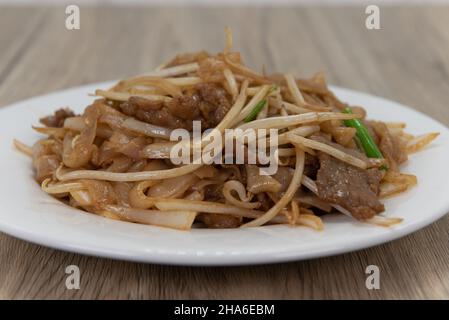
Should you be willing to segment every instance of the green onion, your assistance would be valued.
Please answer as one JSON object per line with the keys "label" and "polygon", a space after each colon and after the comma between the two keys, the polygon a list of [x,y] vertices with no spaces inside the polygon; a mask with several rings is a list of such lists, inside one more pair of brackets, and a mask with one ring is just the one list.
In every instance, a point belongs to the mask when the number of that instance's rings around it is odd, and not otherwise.
{"label": "green onion", "polygon": [[[264,108],[267,103],[266,97],[258,103],[256,105],[253,109],[244,120],[245,123],[255,120],[260,111]],[[272,85],[265,97],[269,95],[279,88],[278,87],[277,85]]]}
{"label": "green onion", "polygon": [[[363,123],[363,122],[357,119],[353,119],[349,120],[345,120],[343,121],[346,126],[351,127],[356,129],[356,135],[360,142],[360,144],[368,157],[373,158],[383,159],[383,156],[369,132],[367,128]],[[343,113],[350,114],[354,112],[348,107],[346,107],[343,111]],[[379,168],[386,171],[388,166],[383,165]]]}
{"label": "green onion", "polygon": [[256,105],[251,111],[248,115],[244,120],[245,123],[255,120],[260,111],[266,106],[267,102],[267,101],[265,98],[258,103]]}
{"label": "green onion", "polygon": [[273,84],[269,91],[267,95],[269,95],[275,91],[279,88],[278,85],[274,84],[274,86]]}

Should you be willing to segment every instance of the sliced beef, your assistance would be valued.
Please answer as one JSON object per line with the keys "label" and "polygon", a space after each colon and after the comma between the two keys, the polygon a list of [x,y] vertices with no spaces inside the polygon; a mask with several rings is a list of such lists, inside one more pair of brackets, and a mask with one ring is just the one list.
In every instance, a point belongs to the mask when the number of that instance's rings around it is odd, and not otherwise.
{"label": "sliced beef", "polygon": [[219,214],[209,213],[207,214],[200,214],[197,218],[198,220],[202,222],[209,228],[235,228],[239,227],[242,223],[242,219],[243,218],[234,216]]}
{"label": "sliced beef", "polygon": [[137,120],[138,119],[148,123],[154,124],[160,126],[171,128],[183,128],[188,130],[192,130],[192,121],[187,121],[171,113],[168,109],[164,107],[160,110],[154,111],[146,111],[138,110],[136,113]]}
{"label": "sliced beef", "polygon": [[40,183],[46,179],[52,177],[54,173],[61,163],[60,158],[58,155],[44,155],[34,160],[34,164],[36,171],[36,180]]}
{"label": "sliced beef", "polygon": [[208,185],[204,188],[205,196],[204,194],[204,199],[207,201],[213,201],[218,202],[223,201],[224,197],[222,192],[223,186],[222,184],[210,184],[212,185]]}
{"label": "sliced beef", "polygon": [[316,183],[317,185],[319,198],[330,203],[339,205],[350,212],[355,219],[368,219],[379,213],[384,211],[384,205],[378,199],[379,185],[382,174],[378,169],[373,169],[363,170],[347,164],[324,153],[321,152],[317,155],[320,162],[320,169],[318,170]]}
{"label": "sliced beef", "polygon": [[46,117],[41,118],[40,121],[43,124],[48,127],[63,127],[64,122],[66,118],[75,116],[74,112],[68,108],[61,108],[57,110],[56,110],[53,115],[50,115]]}
{"label": "sliced beef", "polygon": [[167,103],[167,107],[171,114],[176,115],[181,118],[185,120],[191,120],[199,119],[200,114],[199,105],[200,107],[201,98],[197,93],[192,95],[184,95],[175,97],[173,100]]}
{"label": "sliced beef", "polygon": [[314,180],[316,179],[317,172],[320,166],[318,158],[314,156],[307,153],[306,152],[305,157],[304,172],[303,174],[310,178]]}
{"label": "sliced beef", "polygon": [[198,84],[192,93],[174,97],[170,102],[164,103],[139,97],[132,97],[127,101],[120,104],[119,107],[122,112],[139,120],[156,125],[172,128],[183,128],[188,130],[192,130],[194,120],[201,121],[201,126],[202,130],[215,127],[220,122],[230,109],[231,105],[231,100],[228,94],[221,86],[211,83]]}

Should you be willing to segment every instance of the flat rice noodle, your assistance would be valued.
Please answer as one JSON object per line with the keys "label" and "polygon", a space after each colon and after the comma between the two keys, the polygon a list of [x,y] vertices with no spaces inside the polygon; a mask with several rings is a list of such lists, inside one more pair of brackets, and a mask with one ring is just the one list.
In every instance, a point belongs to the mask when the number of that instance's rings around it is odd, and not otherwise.
{"label": "flat rice noodle", "polygon": [[408,185],[405,183],[402,183],[384,182],[380,184],[380,188],[379,197],[381,198],[385,198],[404,192],[408,189]]}
{"label": "flat rice noodle", "polygon": [[91,156],[93,149],[93,143],[96,135],[97,121],[99,114],[96,104],[94,104],[86,108],[83,116],[85,124],[85,126],[78,136],[68,132],[64,137],[63,146],[63,153],[62,158],[64,165],[70,168],[80,168],[87,164],[91,158]]}
{"label": "flat rice noodle", "polygon": [[276,180],[268,175],[259,175],[259,168],[255,165],[246,165],[247,181],[247,188],[250,193],[256,194],[262,192],[271,192],[275,193],[280,191],[282,185]]}
{"label": "flat rice noodle", "polygon": [[169,159],[171,150],[178,142],[156,142],[158,143],[154,143],[150,144],[143,148],[141,152],[141,156],[146,158],[155,159]]}
{"label": "flat rice noodle", "polygon": [[340,121],[334,121],[338,123],[337,124],[332,121],[325,121],[320,124],[321,130],[324,132],[331,134],[334,140],[339,144],[346,147],[352,142],[354,137],[356,133],[356,129],[354,128],[342,126],[340,125]]}
{"label": "flat rice noodle", "polygon": [[181,230],[190,230],[197,214],[196,212],[182,210],[170,211],[165,211],[151,210],[127,208],[125,207],[109,205],[106,209],[124,220],[139,223]]}
{"label": "flat rice noodle", "polygon": [[215,177],[218,173],[218,170],[211,165],[206,165],[193,172],[194,176],[195,174],[198,178],[202,179],[211,178]]}
{"label": "flat rice noodle", "polygon": [[31,150],[31,154],[33,162],[33,164],[40,157],[46,155],[53,155],[60,156],[62,153],[62,145],[60,141],[52,139],[47,139],[43,140],[39,140],[32,146]]}
{"label": "flat rice noodle", "polygon": [[188,174],[182,176],[169,179],[164,179],[161,183],[157,184],[149,189],[147,194],[149,197],[166,198],[177,198],[181,197],[189,188],[199,180],[197,176],[193,174]]}
{"label": "flat rice noodle", "polygon": [[52,177],[58,167],[59,167],[60,163],[60,157],[56,155],[45,155],[38,157],[34,162],[34,167],[36,171],[35,177],[38,182],[40,183],[46,179]]}
{"label": "flat rice noodle", "polygon": [[[251,195],[247,195],[245,187],[240,181],[234,180],[228,180],[223,186],[222,192],[227,202],[238,207],[250,209],[255,209],[260,207],[261,203],[257,202],[250,202],[251,198]],[[235,197],[234,194],[238,194],[238,198]]]}
{"label": "flat rice noodle", "polygon": [[32,126],[33,130],[42,134],[47,135],[51,137],[55,137],[61,139],[63,138],[66,132],[66,130],[65,128],[57,127],[40,127]]}
{"label": "flat rice noodle", "polygon": [[80,184],[81,182],[91,198],[91,202],[90,206],[91,206],[96,210],[100,210],[104,209],[106,205],[115,204],[117,203],[117,197],[115,193],[114,189],[110,183],[106,181],[90,180],[85,179],[83,180],[79,180]]}
{"label": "flat rice noodle", "polygon": [[117,200],[117,204],[121,206],[129,207],[130,205],[129,198],[129,194],[133,186],[133,183],[123,182],[112,182],[111,184],[113,187]]}
{"label": "flat rice noodle", "polygon": [[[64,122],[64,129],[67,129],[80,132],[81,131],[85,128],[85,124],[82,116],[77,116],[75,117],[66,118]],[[97,123],[97,127],[96,136],[104,139],[108,138],[113,134],[113,130],[109,127],[109,125],[102,123]]]}
{"label": "flat rice noodle", "polygon": [[312,195],[298,195],[300,196],[295,196],[295,200],[302,204],[306,204],[317,208],[321,210],[326,212],[330,212],[332,210],[332,206],[328,203],[327,202],[320,199],[316,196]]}
{"label": "flat rice noodle", "polygon": [[131,167],[133,163],[132,159],[125,156],[118,156],[111,159],[111,164],[106,170],[106,171],[111,172],[119,172],[123,173],[124,172],[128,172],[129,168]]}
{"label": "flat rice noodle", "polygon": [[383,122],[375,121],[371,121],[367,123],[372,127],[374,131],[377,136],[379,148],[387,162],[388,168],[393,171],[397,171],[400,169],[397,167],[408,159],[407,153],[406,146],[400,139],[392,135],[389,131],[387,126]]}
{"label": "flat rice noodle", "polygon": [[115,157],[121,156],[120,155],[114,148],[114,144],[109,141],[110,140],[105,140],[101,145],[96,151],[96,152],[97,153],[92,156],[92,163],[97,166],[105,166],[110,165]]}

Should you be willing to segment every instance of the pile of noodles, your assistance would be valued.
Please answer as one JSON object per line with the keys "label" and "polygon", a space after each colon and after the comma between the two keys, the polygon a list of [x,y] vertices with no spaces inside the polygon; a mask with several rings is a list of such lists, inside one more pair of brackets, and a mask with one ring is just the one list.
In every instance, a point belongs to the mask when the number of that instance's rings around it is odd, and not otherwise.
{"label": "pile of noodles", "polygon": [[[344,208],[321,200],[317,197],[317,187],[314,181],[304,174],[305,153],[314,154],[319,150],[353,166],[363,169],[382,166],[383,161],[378,159],[362,160],[326,144],[307,138],[318,131],[327,135],[340,144],[350,148],[356,130],[342,125],[342,120],[366,117],[362,108],[353,107],[354,114],[345,114],[341,112],[345,106],[328,88],[321,73],[308,80],[297,80],[290,74],[269,77],[254,71],[243,65],[239,53],[232,51],[232,36],[228,29],[225,50],[213,57],[203,53],[179,55],[169,63],[158,68],[154,72],[122,80],[109,90],[97,90],[95,94],[101,98],[86,108],[82,115],[65,118],[63,127],[34,127],[37,131],[48,136],[29,147],[15,140],[16,147],[32,157],[37,179],[45,192],[76,208],[114,219],[186,230],[191,228],[195,221],[211,221],[218,218],[218,227],[253,227],[268,224],[304,225],[320,231],[323,227],[322,220],[314,211],[326,212],[337,211],[350,215]],[[258,167],[254,165],[208,165],[194,164],[175,166],[170,162],[169,155],[174,142],[169,141],[171,129],[147,123],[121,113],[114,105],[136,97],[159,101],[168,101],[201,83],[218,83],[232,96],[232,106],[216,128],[222,134],[226,128],[274,128],[279,130],[279,171],[276,177],[258,175]],[[398,164],[389,163],[390,168],[381,180],[380,191],[381,198],[405,191],[416,184],[416,176],[400,173]],[[416,137],[404,132],[405,123],[384,123],[389,132],[403,142],[407,153],[417,152],[435,138],[435,133]],[[205,187],[216,185],[222,193],[222,201],[205,201]],[[378,215],[365,222],[388,226],[401,220]],[[255,120],[248,122],[243,121],[263,98],[268,101]],[[310,192],[297,195],[297,191],[301,186]],[[266,135],[267,145],[275,142]],[[242,179],[242,170],[246,171],[246,179]],[[99,163],[109,163],[103,168]]]}

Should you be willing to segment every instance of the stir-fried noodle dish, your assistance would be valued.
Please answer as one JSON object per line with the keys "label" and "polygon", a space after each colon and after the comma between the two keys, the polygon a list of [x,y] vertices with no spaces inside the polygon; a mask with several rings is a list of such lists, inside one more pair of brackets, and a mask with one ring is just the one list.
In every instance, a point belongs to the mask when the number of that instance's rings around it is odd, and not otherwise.
{"label": "stir-fried noodle dish", "polygon": [[[323,229],[322,217],[327,214],[344,214],[363,223],[388,226],[402,222],[399,218],[383,216],[385,209],[382,199],[404,192],[418,183],[415,175],[401,172],[401,164],[407,161],[409,154],[420,150],[437,137],[438,133],[414,136],[404,131],[406,123],[371,121],[362,106],[351,106],[339,100],[327,86],[323,74],[319,73],[308,79],[299,79],[290,74],[267,74],[255,71],[245,66],[239,53],[232,50],[232,35],[227,28],[225,50],[213,56],[204,51],[179,55],[150,73],[121,80],[112,87],[95,90],[96,99],[79,115],[66,108],[61,108],[51,115],[39,120],[43,125],[32,128],[45,136],[31,147],[15,140],[18,149],[31,156],[36,178],[44,191],[70,206],[113,219],[185,230],[195,227],[221,228],[253,227],[271,224],[302,225],[318,230]],[[225,133],[230,129],[257,130],[256,139],[243,139],[243,161],[236,162],[237,155],[229,157],[229,152],[215,154],[215,159],[227,161],[181,163],[174,161],[173,151],[180,143],[189,150],[196,146],[205,147],[211,140],[211,134],[234,146],[239,137],[227,138]],[[258,147],[258,152],[275,148],[276,171],[267,174],[262,171],[271,164],[260,160],[249,162],[251,142]],[[171,138],[175,129],[190,133],[199,128],[195,124],[200,124],[200,139],[180,142]]]}

